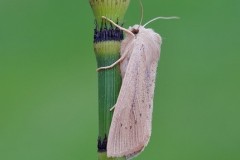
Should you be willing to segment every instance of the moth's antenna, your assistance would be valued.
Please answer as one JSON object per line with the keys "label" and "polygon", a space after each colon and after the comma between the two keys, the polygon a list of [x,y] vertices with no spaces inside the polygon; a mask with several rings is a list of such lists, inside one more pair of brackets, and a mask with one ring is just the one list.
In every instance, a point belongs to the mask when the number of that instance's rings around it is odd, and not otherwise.
{"label": "moth's antenna", "polygon": [[104,16],[102,16],[102,18],[108,21],[121,30],[125,31],[125,32],[130,34],[134,37],[136,36],[130,31],[120,26],[111,20]]}
{"label": "moth's antenna", "polygon": [[144,27],[150,23],[156,20],[161,19],[179,19],[179,17],[157,17],[149,21],[145,24],[142,26]]}
{"label": "moth's antenna", "polygon": [[141,18],[140,22],[139,27],[141,26],[143,19],[143,5],[141,0],[139,0],[140,5],[141,9]]}

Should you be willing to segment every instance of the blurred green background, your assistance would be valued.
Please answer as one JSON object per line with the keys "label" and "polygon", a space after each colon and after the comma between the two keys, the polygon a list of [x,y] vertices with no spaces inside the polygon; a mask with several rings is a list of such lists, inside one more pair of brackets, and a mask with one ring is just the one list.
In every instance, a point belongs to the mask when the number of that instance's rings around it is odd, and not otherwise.
{"label": "blurred green background", "polygon": [[[87,0],[0,0],[0,160],[80,160],[85,159],[92,160],[97,159],[96,148],[98,127],[97,116],[97,83],[96,62],[92,46],[94,22],[92,11]],[[204,0],[198,1],[180,0],[166,0],[154,1],[142,0],[144,7],[144,23],[155,16],[180,16],[181,20],[163,20],[152,23],[148,27],[152,28],[163,36],[163,43],[156,84],[153,119],[153,133],[149,144],[144,152],[135,160],[240,160],[240,39],[240,0]],[[138,23],[140,19],[139,1],[132,0],[125,18],[125,27]]]}

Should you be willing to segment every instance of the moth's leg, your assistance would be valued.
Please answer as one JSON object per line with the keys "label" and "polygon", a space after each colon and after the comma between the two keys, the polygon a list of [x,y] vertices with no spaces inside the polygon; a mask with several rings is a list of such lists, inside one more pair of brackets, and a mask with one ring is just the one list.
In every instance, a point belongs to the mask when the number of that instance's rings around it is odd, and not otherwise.
{"label": "moth's leg", "polygon": [[115,104],[114,106],[110,108],[110,110],[111,112],[114,108],[115,110]]}
{"label": "moth's leg", "polygon": [[105,69],[109,69],[113,67],[125,58],[123,57],[121,57],[121,58],[117,60],[117,61],[112,64],[108,66],[98,68],[97,71]]}
{"label": "moth's leg", "polygon": [[125,52],[117,61],[112,64],[108,66],[98,68],[97,71],[105,69],[109,69],[113,67],[120,62],[125,58],[128,52]]}
{"label": "moth's leg", "polygon": [[[119,59],[115,62],[112,64],[108,66],[98,68],[97,71],[104,69],[109,69],[113,67],[125,58],[127,54],[127,52],[123,54],[120,59]],[[107,18],[104,16],[101,17],[104,19],[105,19],[117,27],[121,30],[125,31],[126,33],[130,34],[134,37],[136,36],[130,31],[118,25],[111,20]]]}
{"label": "moth's leg", "polygon": [[134,37],[136,36],[130,31],[125,28],[122,27],[116,24],[116,23],[104,16],[101,17],[104,19],[105,19],[111,23],[115,26],[119,28],[121,30],[122,30],[131,35]]}

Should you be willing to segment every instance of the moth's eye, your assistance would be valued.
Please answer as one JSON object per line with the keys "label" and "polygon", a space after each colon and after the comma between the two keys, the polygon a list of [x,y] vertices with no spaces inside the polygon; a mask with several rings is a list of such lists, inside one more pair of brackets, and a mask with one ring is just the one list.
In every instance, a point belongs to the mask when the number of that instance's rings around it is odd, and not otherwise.
{"label": "moth's eye", "polygon": [[139,33],[139,29],[132,29],[132,31],[130,31],[134,34],[138,34]]}

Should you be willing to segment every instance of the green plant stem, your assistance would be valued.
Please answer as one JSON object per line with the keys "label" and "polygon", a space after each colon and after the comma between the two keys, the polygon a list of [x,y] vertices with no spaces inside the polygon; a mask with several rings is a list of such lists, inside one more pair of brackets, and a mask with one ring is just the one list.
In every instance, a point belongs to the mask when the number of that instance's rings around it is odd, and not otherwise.
{"label": "green plant stem", "polygon": [[[116,102],[120,88],[121,84],[121,79],[119,65],[117,65],[111,69],[103,70],[99,71],[98,74],[98,84],[99,88],[98,91],[99,113],[99,134],[98,145],[100,145],[100,149],[98,149],[99,154],[98,155],[98,159],[101,160],[117,160],[117,158],[107,158],[106,153],[106,144],[112,117],[113,113],[114,112],[109,109],[114,106]],[[108,41],[106,42],[101,42],[94,45],[97,61],[98,67],[105,66],[107,66],[113,63],[117,60],[119,59],[119,54],[120,42],[112,42]]]}
{"label": "green plant stem", "polygon": [[[94,49],[96,56],[97,62],[97,66],[101,67],[110,65],[116,61],[120,58],[120,50],[121,38],[119,39],[106,39],[97,33],[103,33],[102,31],[104,29],[104,33],[115,29],[110,27],[111,25],[102,20],[102,16],[105,16],[120,24],[122,24],[124,16],[129,4],[130,0],[89,0],[91,6],[95,17],[96,23],[96,27],[93,33],[97,35],[94,39]],[[124,157],[120,158],[107,158],[106,153],[107,139],[113,113],[110,109],[115,105],[119,92],[121,85],[121,77],[119,65],[112,67],[114,68],[98,71],[98,87],[99,123],[98,146],[98,160],[124,160]],[[121,35],[122,33],[115,30],[117,34]]]}
{"label": "green plant stem", "polygon": [[[99,112],[99,137],[105,138],[108,134],[111,122],[113,112],[109,109],[115,105],[117,99],[121,84],[121,78],[120,74],[119,65],[117,65],[111,69],[103,70],[99,71],[98,74],[98,84],[99,88],[98,92]],[[107,66],[113,63],[117,60],[119,59],[119,53],[120,43],[118,42],[113,42],[108,41],[104,42],[98,43],[94,45],[97,61],[98,67],[105,66]]]}

